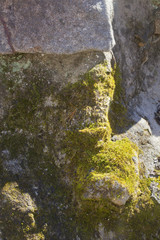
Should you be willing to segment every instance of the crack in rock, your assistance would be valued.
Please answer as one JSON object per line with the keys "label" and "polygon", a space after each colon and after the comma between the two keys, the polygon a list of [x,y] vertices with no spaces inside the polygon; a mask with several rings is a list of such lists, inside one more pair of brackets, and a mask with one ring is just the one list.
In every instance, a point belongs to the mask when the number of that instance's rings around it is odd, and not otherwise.
{"label": "crack in rock", "polygon": [[11,34],[8,28],[6,23],[2,17],[1,15],[0,17],[0,21],[2,24],[4,29],[5,35],[7,39],[7,41],[13,53],[15,53],[15,50],[13,46],[11,38]]}

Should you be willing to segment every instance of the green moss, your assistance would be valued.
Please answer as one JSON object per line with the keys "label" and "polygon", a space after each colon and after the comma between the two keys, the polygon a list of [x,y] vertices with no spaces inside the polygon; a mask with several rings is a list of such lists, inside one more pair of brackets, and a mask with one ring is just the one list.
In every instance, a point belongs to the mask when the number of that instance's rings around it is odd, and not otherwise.
{"label": "green moss", "polygon": [[[69,165],[69,170],[73,176],[75,174],[75,183],[76,181],[78,191],[83,192],[84,187],[91,181],[96,181],[96,179],[104,178],[104,175],[116,180],[128,188],[129,193],[133,193],[137,184],[138,178],[135,172],[135,166],[132,158],[139,149],[127,139],[115,142],[110,141],[110,137],[112,132],[108,116],[108,112],[110,103],[111,102],[112,111],[119,100],[117,107],[121,106],[120,111],[123,115],[122,107],[124,109],[121,105],[122,96],[121,79],[119,71],[116,67],[111,73],[107,73],[106,63],[104,63],[95,67],[84,76],[84,80],[82,80],[81,85],[87,87],[92,93],[92,98],[94,105],[90,104],[91,110],[90,116],[93,117],[93,106],[97,105],[101,107],[98,107],[106,110],[102,110],[105,116],[103,121],[98,113],[96,119],[93,118],[95,124],[89,123],[88,127],[73,131],[68,131],[65,141],[67,157],[70,159],[72,167]],[[75,93],[79,87],[77,83],[73,86],[76,88]],[[108,101],[107,105],[103,102]],[[117,112],[115,113],[117,117]]]}
{"label": "green moss", "polygon": [[[159,208],[157,204],[152,200],[151,196],[150,185],[151,181],[145,177],[142,173],[140,165],[138,163],[139,171],[139,176],[136,171],[134,162],[132,158],[140,153],[139,148],[128,139],[124,139],[113,142],[110,139],[111,134],[126,128],[132,123],[127,120],[127,108],[124,99],[124,93],[121,84],[121,77],[118,69],[114,69],[111,74],[106,74],[104,65],[95,68],[85,75],[84,80],[80,83],[85,83],[85,86],[89,86],[91,92],[92,100],[89,105],[90,112],[92,112],[94,104],[101,106],[103,97],[107,95],[110,103],[106,108],[105,120],[101,121],[99,114],[95,119],[91,118],[93,122],[83,127],[81,124],[77,129],[66,131],[66,136],[64,145],[66,156],[71,162],[66,168],[67,173],[72,180],[76,201],[78,206],[76,215],[77,217],[77,230],[82,238],[91,239],[92,235],[99,226],[101,222],[105,228],[115,231],[129,239],[135,239],[138,235],[138,231],[135,230],[136,224],[136,220],[140,217],[139,222],[145,222],[144,230],[139,226],[143,233],[139,233],[141,237],[146,230],[147,236],[152,233],[147,228],[148,224],[144,213],[146,208],[149,216],[152,211],[156,212]],[[91,188],[93,192],[94,185],[107,177],[108,184],[108,189],[116,181],[128,190],[131,197],[124,206],[120,207],[116,206],[108,199],[101,196],[96,199],[92,194],[87,199],[85,196],[87,189]],[[121,197],[121,193],[117,191],[117,198]],[[156,233],[157,228],[153,229]],[[134,233],[131,233],[133,229]]]}
{"label": "green moss", "polygon": [[[130,194],[134,193],[138,181],[138,177],[135,172],[135,166],[132,158],[138,150],[136,146],[127,139],[115,142],[108,140],[107,134],[103,129],[101,137],[98,130],[98,128],[88,132],[88,128],[75,133],[70,133],[67,138],[68,148],[66,152],[68,156],[70,156],[72,168],[74,165],[76,169],[76,179],[77,187],[78,191],[83,191],[85,188],[85,186],[90,184],[90,182],[95,182],[99,179],[103,179],[105,175],[110,178],[110,181],[115,180],[127,187]],[[72,148],[74,144],[74,149]]]}
{"label": "green moss", "polygon": [[[86,127],[91,127],[91,125],[95,125],[104,127],[107,123],[108,126],[107,119],[108,115],[109,103],[113,96],[115,86],[113,74],[107,72],[107,66],[106,68],[107,63],[98,65],[87,73],[85,75],[81,76],[79,81],[73,84],[67,84],[63,89],[57,96],[59,103],[66,112],[66,116],[63,121],[65,126],[71,123],[73,119],[76,119],[74,126],[72,126],[80,129]],[[103,113],[103,118],[99,118],[101,113]]]}
{"label": "green moss", "polygon": [[99,95],[102,97],[102,96],[106,95],[110,97],[110,99],[113,99],[113,96],[115,88],[115,82],[114,73],[108,73],[107,70],[107,62],[106,62],[103,64],[98,65],[87,74],[85,75],[89,78],[87,79],[92,79],[93,82],[94,80],[94,91],[96,91],[97,90]]}
{"label": "green moss", "polygon": [[138,178],[135,172],[135,166],[132,157],[136,155],[135,154],[138,149],[134,144],[127,139],[122,139],[122,140],[114,142],[110,141],[104,143],[100,152],[93,157],[91,161],[95,166],[96,164],[95,170],[92,174],[91,180],[101,176],[98,174],[102,174],[102,178],[104,173],[106,174],[110,177],[118,181],[128,188],[129,192],[132,193],[135,191],[135,187],[137,184]]}
{"label": "green moss", "polygon": [[118,66],[115,66],[113,70],[112,74],[114,78],[115,83],[115,87],[113,96],[113,100],[111,101],[108,118],[112,128],[113,134],[121,133],[125,131],[127,128],[133,124],[133,121],[128,118],[127,105],[127,104],[125,100],[125,93],[124,89],[122,85],[122,76],[120,70]]}
{"label": "green moss", "polygon": [[[66,158],[70,160],[70,164],[66,168],[67,175],[72,179],[75,196],[78,207],[76,215],[77,215],[78,231],[81,237],[86,239],[90,239],[92,234],[98,227],[100,222],[104,224],[108,229],[112,229],[118,218],[124,211],[123,207],[118,207],[115,205],[108,199],[101,196],[97,199],[90,197],[88,198],[84,197],[87,190],[90,186],[94,188],[94,184],[102,180],[107,177],[108,181],[108,186],[116,181],[121,185],[126,188],[129,193],[132,197],[129,203],[129,208],[134,205],[132,200],[136,197],[139,190],[139,177],[135,171],[135,165],[132,159],[133,156],[138,155],[139,151],[138,147],[128,139],[124,139],[114,142],[113,143],[110,139],[112,132],[112,127],[118,120],[114,117],[118,115],[116,111],[114,114],[111,125],[108,115],[111,116],[109,110],[110,102],[113,102],[113,106],[115,101],[122,99],[121,92],[120,80],[117,75],[115,81],[115,70],[110,73],[106,73],[105,65],[101,65],[93,69],[85,75],[81,83],[85,84],[90,91],[93,100],[85,107],[86,113],[89,106],[90,113],[90,121],[87,126],[79,125],[75,130],[66,131],[66,137],[64,143]],[[95,117],[93,109],[95,105],[100,107],[105,116],[102,121],[102,115],[98,114]],[[122,114],[127,110],[121,107],[120,111]],[[127,209],[126,207],[125,221],[128,218]],[[117,191],[117,198],[121,196],[121,192]],[[75,89],[74,92],[80,87],[74,84]],[[117,105],[117,107],[122,106],[120,101]],[[107,100],[107,105],[103,104]],[[85,101],[80,98],[80,101]]]}
{"label": "green moss", "polygon": [[[127,106],[121,82],[121,77],[120,72],[117,67],[110,73],[107,72],[106,62],[98,65],[83,76],[81,76],[78,82],[66,84],[65,86],[57,86],[55,82],[48,84],[47,80],[54,78],[47,70],[43,71],[39,68],[33,70],[32,65],[24,56],[17,56],[9,61],[2,59],[0,71],[4,85],[7,90],[6,110],[4,118],[1,123],[0,130],[4,131],[0,136],[0,150],[8,149],[10,153],[9,159],[17,159],[21,156],[25,156],[25,160],[33,175],[33,185],[40,182],[41,190],[37,198],[37,204],[39,204],[38,212],[35,217],[36,223],[28,224],[21,226],[22,235],[26,234],[26,238],[31,239],[37,238],[36,231],[40,233],[44,222],[48,224],[47,231],[53,232],[53,225],[55,229],[63,225],[66,236],[70,237],[76,226],[76,233],[82,239],[90,240],[95,238],[94,232],[99,229],[99,223],[101,223],[109,230],[114,230],[121,233],[121,223],[124,229],[128,228],[127,233],[135,229],[135,238],[138,236],[138,231],[134,228],[145,220],[147,228],[147,220],[142,212],[147,208],[147,217],[153,210],[156,217],[156,208],[159,213],[158,207],[151,199],[151,192],[149,188],[149,180],[142,175],[138,176],[135,171],[135,165],[132,159],[133,156],[138,156],[139,150],[136,145],[127,139],[112,142],[110,138],[112,134],[123,131],[130,123],[127,119]],[[89,187],[104,179],[107,178],[108,189],[112,191],[112,184],[115,180],[129,192],[130,198],[124,206],[118,207],[108,199],[102,196],[96,199],[92,198],[85,198],[84,195]],[[66,158],[62,164],[59,153],[66,154]],[[62,181],[65,179],[69,179],[70,186],[66,186]],[[121,192],[117,190],[117,198],[121,196]],[[59,160],[59,169],[54,163]],[[21,178],[20,181],[23,185],[26,180]],[[44,234],[50,239],[49,233]],[[31,220],[33,216],[30,216],[27,221]],[[63,215],[58,216],[61,210]],[[62,209],[67,205],[68,209]],[[36,224],[37,229],[33,230]],[[50,101],[49,105],[46,101]],[[153,221],[157,218],[153,217]],[[52,206],[53,201],[55,205]]]}

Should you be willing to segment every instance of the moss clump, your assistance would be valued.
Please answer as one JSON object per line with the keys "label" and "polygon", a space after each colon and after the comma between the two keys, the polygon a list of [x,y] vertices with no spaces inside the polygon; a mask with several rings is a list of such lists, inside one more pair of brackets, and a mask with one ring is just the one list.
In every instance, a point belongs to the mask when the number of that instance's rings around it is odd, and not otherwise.
{"label": "moss clump", "polygon": [[133,158],[138,150],[137,146],[127,139],[123,139],[115,142],[110,141],[106,142],[103,144],[101,149],[91,160],[92,164],[95,166],[95,170],[91,175],[91,181],[95,180],[97,178],[101,178],[104,174],[108,176],[112,179],[119,180],[117,181],[121,183],[128,188],[128,192],[132,194],[135,190],[135,186],[137,185],[138,177],[135,171],[135,165],[132,158]]}
{"label": "moss clump", "polygon": [[[148,224],[144,212],[147,207],[148,214],[159,209],[158,205],[151,199],[150,182],[142,173],[138,160],[139,148],[127,138],[113,142],[109,139],[112,133],[119,132],[131,123],[126,120],[127,116],[127,110],[124,99],[123,91],[121,85],[121,77],[118,69],[116,68],[110,73],[105,73],[105,66],[103,65],[95,68],[85,75],[82,81],[86,86],[90,86],[89,88],[92,94],[92,104],[89,105],[90,115],[90,121],[87,126],[78,125],[77,129],[66,131],[66,137],[64,143],[66,158],[70,160],[70,164],[66,168],[67,175],[72,179],[72,183],[74,190],[75,201],[78,205],[76,214],[77,218],[77,230],[82,239],[89,239],[94,238],[92,234],[99,230],[99,223],[102,223],[105,228],[115,231],[119,234],[126,237],[126,239],[135,239],[138,235],[138,231],[135,230],[136,224],[136,219],[141,218],[140,222],[145,222],[144,230],[139,226],[139,236],[142,236],[146,232],[148,237],[151,232],[146,229]],[[119,200],[126,192],[129,196],[128,200],[124,206],[116,206],[112,200],[115,196]],[[94,107],[95,105],[102,109],[105,108],[105,116],[102,114],[103,110],[95,116]],[[114,190],[115,182],[119,183],[120,189]],[[133,157],[137,157],[137,163],[133,162]],[[108,102],[105,106],[106,98]],[[135,169],[139,168],[139,172]],[[140,233],[140,228],[143,233]],[[110,196],[106,194],[109,192]],[[156,233],[157,228],[154,229]]]}
{"label": "moss clump", "polygon": [[[110,73],[107,72],[107,64],[106,62],[98,65],[83,76],[81,76],[79,81],[73,84],[69,84],[64,87],[57,97],[59,102],[59,103],[66,112],[68,116],[65,116],[63,121],[66,126],[82,129],[86,127],[91,127],[91,126],[95,127],[95,125],[99,127],[103,127],[108,126],[108,121],[107,123],[109,105],[110,101],[113,97],[115,85],[114,76]],[[72,119],[75,119],[74,123],[72,123]]]}
{"label": "moss clump", "polygon": [[[112,185],[119,184],[123,189],[126,188],[126,190],[129,195],[133,195],[138,187],[139,178],[136,173],[135,168],[135,164],[132,159],[133,156],[137,155],[139,151],[137,146],[127,139],[123,139],[112,143],[110,139],[112,132],[108,116],[110,104],[113,100],[113,107],[115,102],[122,98],[121,94],[120,77],[115,68],[111,73],[106,73],[106,63],[97,66],[84,76],[83,84],[88,87],[92,93],[93,104],[90,104],[90,122],[87,127],[88,128],[80,126],[80,129],[66,132],[65,147],[65,152],[71,163],[68,168],[68,172],[74,181],[74,183],[76,194],[82,200],[85,193],[86,189],[92,185],[93,189],[97,181],[107,178],[107,184]],[[100,204],[105,206],[103,197],[99,197],[104,202]],[[97,112],[95,114],[95,105],[98,106]],[[88,198],[91,200],[95,201],[95,199]],[[117,106],[121,106],[120,102]]]}
{"label": "moss clump", "polygon": [[[115,180],[127,188],[129,193],[133,194],[137,185],[139,178],[135,171],[135,165],[132,159],[133,156],[135,156],[138,149],[136,145],[131,142],[127,139],[123,139],[115,142],[109,141],[107,135],[106,131],[102,131],[101,137],[99,133],[99,128],[92,130],[85,129],[78,132],[69,134],[67,140],[68,144],[68,148],[66,152],[70,157],[72,168],[75,167],[73,172],[75,173],[75,169],[76,167],[76,186],[77,190],[81,192],[85,191],[85,187],[96,181],[100,179],[104,179],[104,177],[108,177],[110,182]],[[70,146],[74,145],[74,149]]]}
{"label": "moss clump", "polygon": [[103,64],[98,65],[90,71],[84,76],[86,80],[85,79],[85,83],[87,79],[88,79],[94,83],[94,92],[98,91],[99,97],[101,97],[101,98],[105,95],[109,96],[111,100],[112,98],[113,100],[113,96],[115,88],[115,76],[114,78],[115,73],[113,72],[109,73],[108,71],[107,73],[107,62],[106,62]]}

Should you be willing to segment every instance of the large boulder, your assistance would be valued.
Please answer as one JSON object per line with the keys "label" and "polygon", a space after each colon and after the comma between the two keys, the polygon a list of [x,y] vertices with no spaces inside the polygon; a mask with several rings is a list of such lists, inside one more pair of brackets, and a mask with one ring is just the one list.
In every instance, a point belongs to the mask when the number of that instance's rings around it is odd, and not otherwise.
{"label": "large boulder", "polygon": [[114,40],[112,27],[111,23],[112,19],[112,0],[93,0],[89,1],[85,0],[61,0],[57,1],[50,0],[46,1],[44,0],[36,1],[32,0],[28,1],[14,1],[12,0],[8,1],[2,0],[0,3],[1,14],[0,12],[0,53],[25,52],[31,52],[29,53],[40,52],[48,53],[67,54],[81,51],[94,50],[106,51],[111,50],[114,45]]}

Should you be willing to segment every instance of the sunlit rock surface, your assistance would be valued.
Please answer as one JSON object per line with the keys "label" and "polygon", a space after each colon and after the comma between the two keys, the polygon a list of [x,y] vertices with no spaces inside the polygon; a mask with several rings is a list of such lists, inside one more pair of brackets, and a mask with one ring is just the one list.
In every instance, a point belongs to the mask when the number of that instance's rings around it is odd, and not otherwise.
{"label": "sunlit rock surface", "polygon": [[66,54],[89,50],[93,50],[106,51],[111,50],[114,45],[114,40],[112,27],[111,23],[113,14],[112,4],[112,0],[93,0],[89,1],[85,0],[52,0],[44,1],[46,0],[36,1],[33,0],[29,1],[12,1],[14,0],[7,1],[1,0],[0,5],[0,53],[27,52],[31,53],[38,52],[49,53]]}

